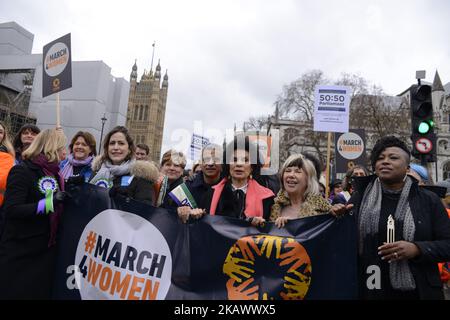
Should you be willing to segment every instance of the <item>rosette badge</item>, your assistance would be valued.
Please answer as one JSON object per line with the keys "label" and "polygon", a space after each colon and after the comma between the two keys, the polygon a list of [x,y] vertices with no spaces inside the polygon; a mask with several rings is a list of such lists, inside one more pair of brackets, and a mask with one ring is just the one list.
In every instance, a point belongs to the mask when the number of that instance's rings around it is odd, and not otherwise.
{"label": "rosette badge", "polygon": [[112,186],[112,182],[110,180],[104,179],[101,179],[97,180],[94,184],[97,186],[105,188],[111,188]]}
{"label": "rosette badge", "polygon": [[[53,193],[57,192],[58,186],[57,180],[53,177],[48,176],[44,176],[38,181],[38,185],[39,191],[45,195],[45,203],[44,201],[45,209],[45,213],[47,214],[53,212],[54,212],[53,203]],[[44,212],[43,208],[38,208],[38,212]]]}
{"label": "rosette badge", "polygon": [[55,178],[47,176],[44,176],[39,180],[38,185],[40,192],[44,194],[44,196],[47,192],[47,190],[49,190],[53,192],[53,193],[57,191],[58,185],[58,184]]}

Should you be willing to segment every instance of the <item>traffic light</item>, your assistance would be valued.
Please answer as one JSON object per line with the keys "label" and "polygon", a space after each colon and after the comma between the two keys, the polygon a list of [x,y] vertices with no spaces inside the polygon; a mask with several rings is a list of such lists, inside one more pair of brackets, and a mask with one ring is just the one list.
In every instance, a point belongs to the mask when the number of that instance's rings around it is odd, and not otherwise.
{"label": "traffic light", "polygon": [[436,136],[434,132],[435,124],[433,118],[433,110],[431,94],[431,86],[427,85],[413,85],[410,89],[411,122],[412,132],[411,138],[413,143],[413,148],[412,155],[424,162],[436,162]]}

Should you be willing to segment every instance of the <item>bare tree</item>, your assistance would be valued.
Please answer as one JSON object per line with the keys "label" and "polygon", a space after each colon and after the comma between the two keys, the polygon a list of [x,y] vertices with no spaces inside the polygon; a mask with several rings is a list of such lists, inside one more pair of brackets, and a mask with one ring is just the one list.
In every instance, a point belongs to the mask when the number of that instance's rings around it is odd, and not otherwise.
{"label": "bare tree", "polygon": [[[325,162],[324,156],[321,151],[321,148],[326,147],[326,134],[322,132],[315,132],[312,130],[313,124],[314,105],[315,95],[315,88],[319,85],[325,85],[330,83],[321,70],[313,70],[304,74],[299,78],[288,85],[284,85],[282,93],[277,97],[276,104],[278,107],[279,117],[285,119],[306,121],[308,127],[304,132],[304,137],[313,147],[318,155],[321,162]],[[287,145],[282,148],[288,148],[291,146]]]}
{"label": "bare tree", "polygon": [[[321,70],[312,70],[302,75],[298,79],[283,87],[282,91],[276,100],[275,104],[278,108],[278,118],[283,119],[301,121],[306,127],[302,131],[307,143],[314,148],[322,163],[325,163],[325,155],[320,151],[327,147],[327,133],[313,131],[313,124],[315,89],[318,85],[327,85],[332,84],[349,86],[352,90],[352,96],[350,108],[350,128],[366,128],[366,134],[372,141],[389,134],[396,134],[400,136],[408,136],[409,128],[409,108],[408,103],[404,98],[387,96],[379,86],[372,85],[364,78],[358,74],[343,73],[335,82],[326,78]],[[260,129],[267,120],[264,116],[250,118],[248,122],[249,128]],[[284,139],[281,152],[285,152],[298,142]]]}
{"label": "bare tree", "polygon": [[406,98],[387,96],[384,92],[382,88],[376,85],[369,85],[366,79],[358,75],[343,73],[336,83],[338,85],[343,85],[351,87],[352,91],[352,96],[350,108],[350,128],[365,128],[367,133],[371,138],[374,141],[386,135],[398,135],[402,137],[408,136],[410,131],[409,116],[409,104]]}
{"label": "bare tree", "polygon": [[250,117],[247,121],[244,121],[243,126],[243,130],[246,131],[252,130],[261,131],[267,128],[269,120],[269,116],[258,116],[254,117]]}
{"label": "bare tree", "polygon": [[350,123],[350,127],[357,128],[364,128],[371,133],[373,139],[375,140],[387,135],[398,135],[402,137],[407,136],[410,131],[409,116],[409,104],[406,98],[396,97],[391,97],[381,94],[372,94],[368,95],[361,95],[353,97],[351,104]]}
{"label": "bare tree", "polygon": [[284,86],[282,92],[278,97],[276,103],[278,105],[280,118],[283,118],[293,120],[301,120],[312,121],[314,110],[314,95],[316,86],[328,84],[330,82],[324,76],[322,70],[313,70],[304,74],[298,79],[289,84]]}
{"label": "bare tree", "polygon": [[357,95],[359,95],[368,94],[369,92],[367,80],[360,76],[355,74],[343,73],[342,73],[340,78],[335,82],[336,85],[349,86],[352,90],[352,98]]}

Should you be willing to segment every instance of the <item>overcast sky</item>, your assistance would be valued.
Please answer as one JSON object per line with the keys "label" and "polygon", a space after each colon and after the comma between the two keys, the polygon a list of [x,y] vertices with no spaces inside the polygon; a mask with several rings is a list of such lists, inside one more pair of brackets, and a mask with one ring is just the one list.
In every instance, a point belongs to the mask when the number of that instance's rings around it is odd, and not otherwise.
{"label": "overcast sky", "polygon": [[33,53],[42,53],[43,45],[67,33],[72,33],[72,55],[74,61],[102,60],[112,68],[112,75],[128,79],[135,59],[137,59],[139,77],[151,67],[152,42],[156,40],[155,65],[160,58],[163,74],[168,68],[169,88],[163,146],[163,152],[170,146],[180,146],[184,130],[193,131],[195,125],[208,135],[213,135],[211,129],[219,129],[223,134],[237,122],[238,129],[249,116],[267,115],[273,112],[273,104],[282,87],[314,68],[322,70],[327,78],[336,79],[344,72],[359,74],[374,84],[381,85],[387,94],[398,94],[415,81],[415,70],[427,70],[427,81],[432,82],[437,68],[444,84],[450,81],[450,43],[448,39],[450,32],[450,2],[445,0],[418,1],[414,0],[400,1],[291,1],[287,0],[267,1],[245,0],[169,1],[130,0],[124,1],[68,0],[24,0],[4,1],[0,3],[0,22],[15,21],[34,35]]}

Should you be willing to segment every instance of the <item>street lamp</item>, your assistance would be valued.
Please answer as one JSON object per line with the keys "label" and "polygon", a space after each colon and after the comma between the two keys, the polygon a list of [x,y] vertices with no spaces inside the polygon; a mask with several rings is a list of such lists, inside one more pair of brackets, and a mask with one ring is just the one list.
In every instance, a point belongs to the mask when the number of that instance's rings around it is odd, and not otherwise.
{"label": "street lamp", "polygon": [[101,117],[102,124],[101,133],[99,147],[99,154],[101,154],[102,140],[104,127],[105,123],[107,120],[107,119],[104,114],[102,118]]}

